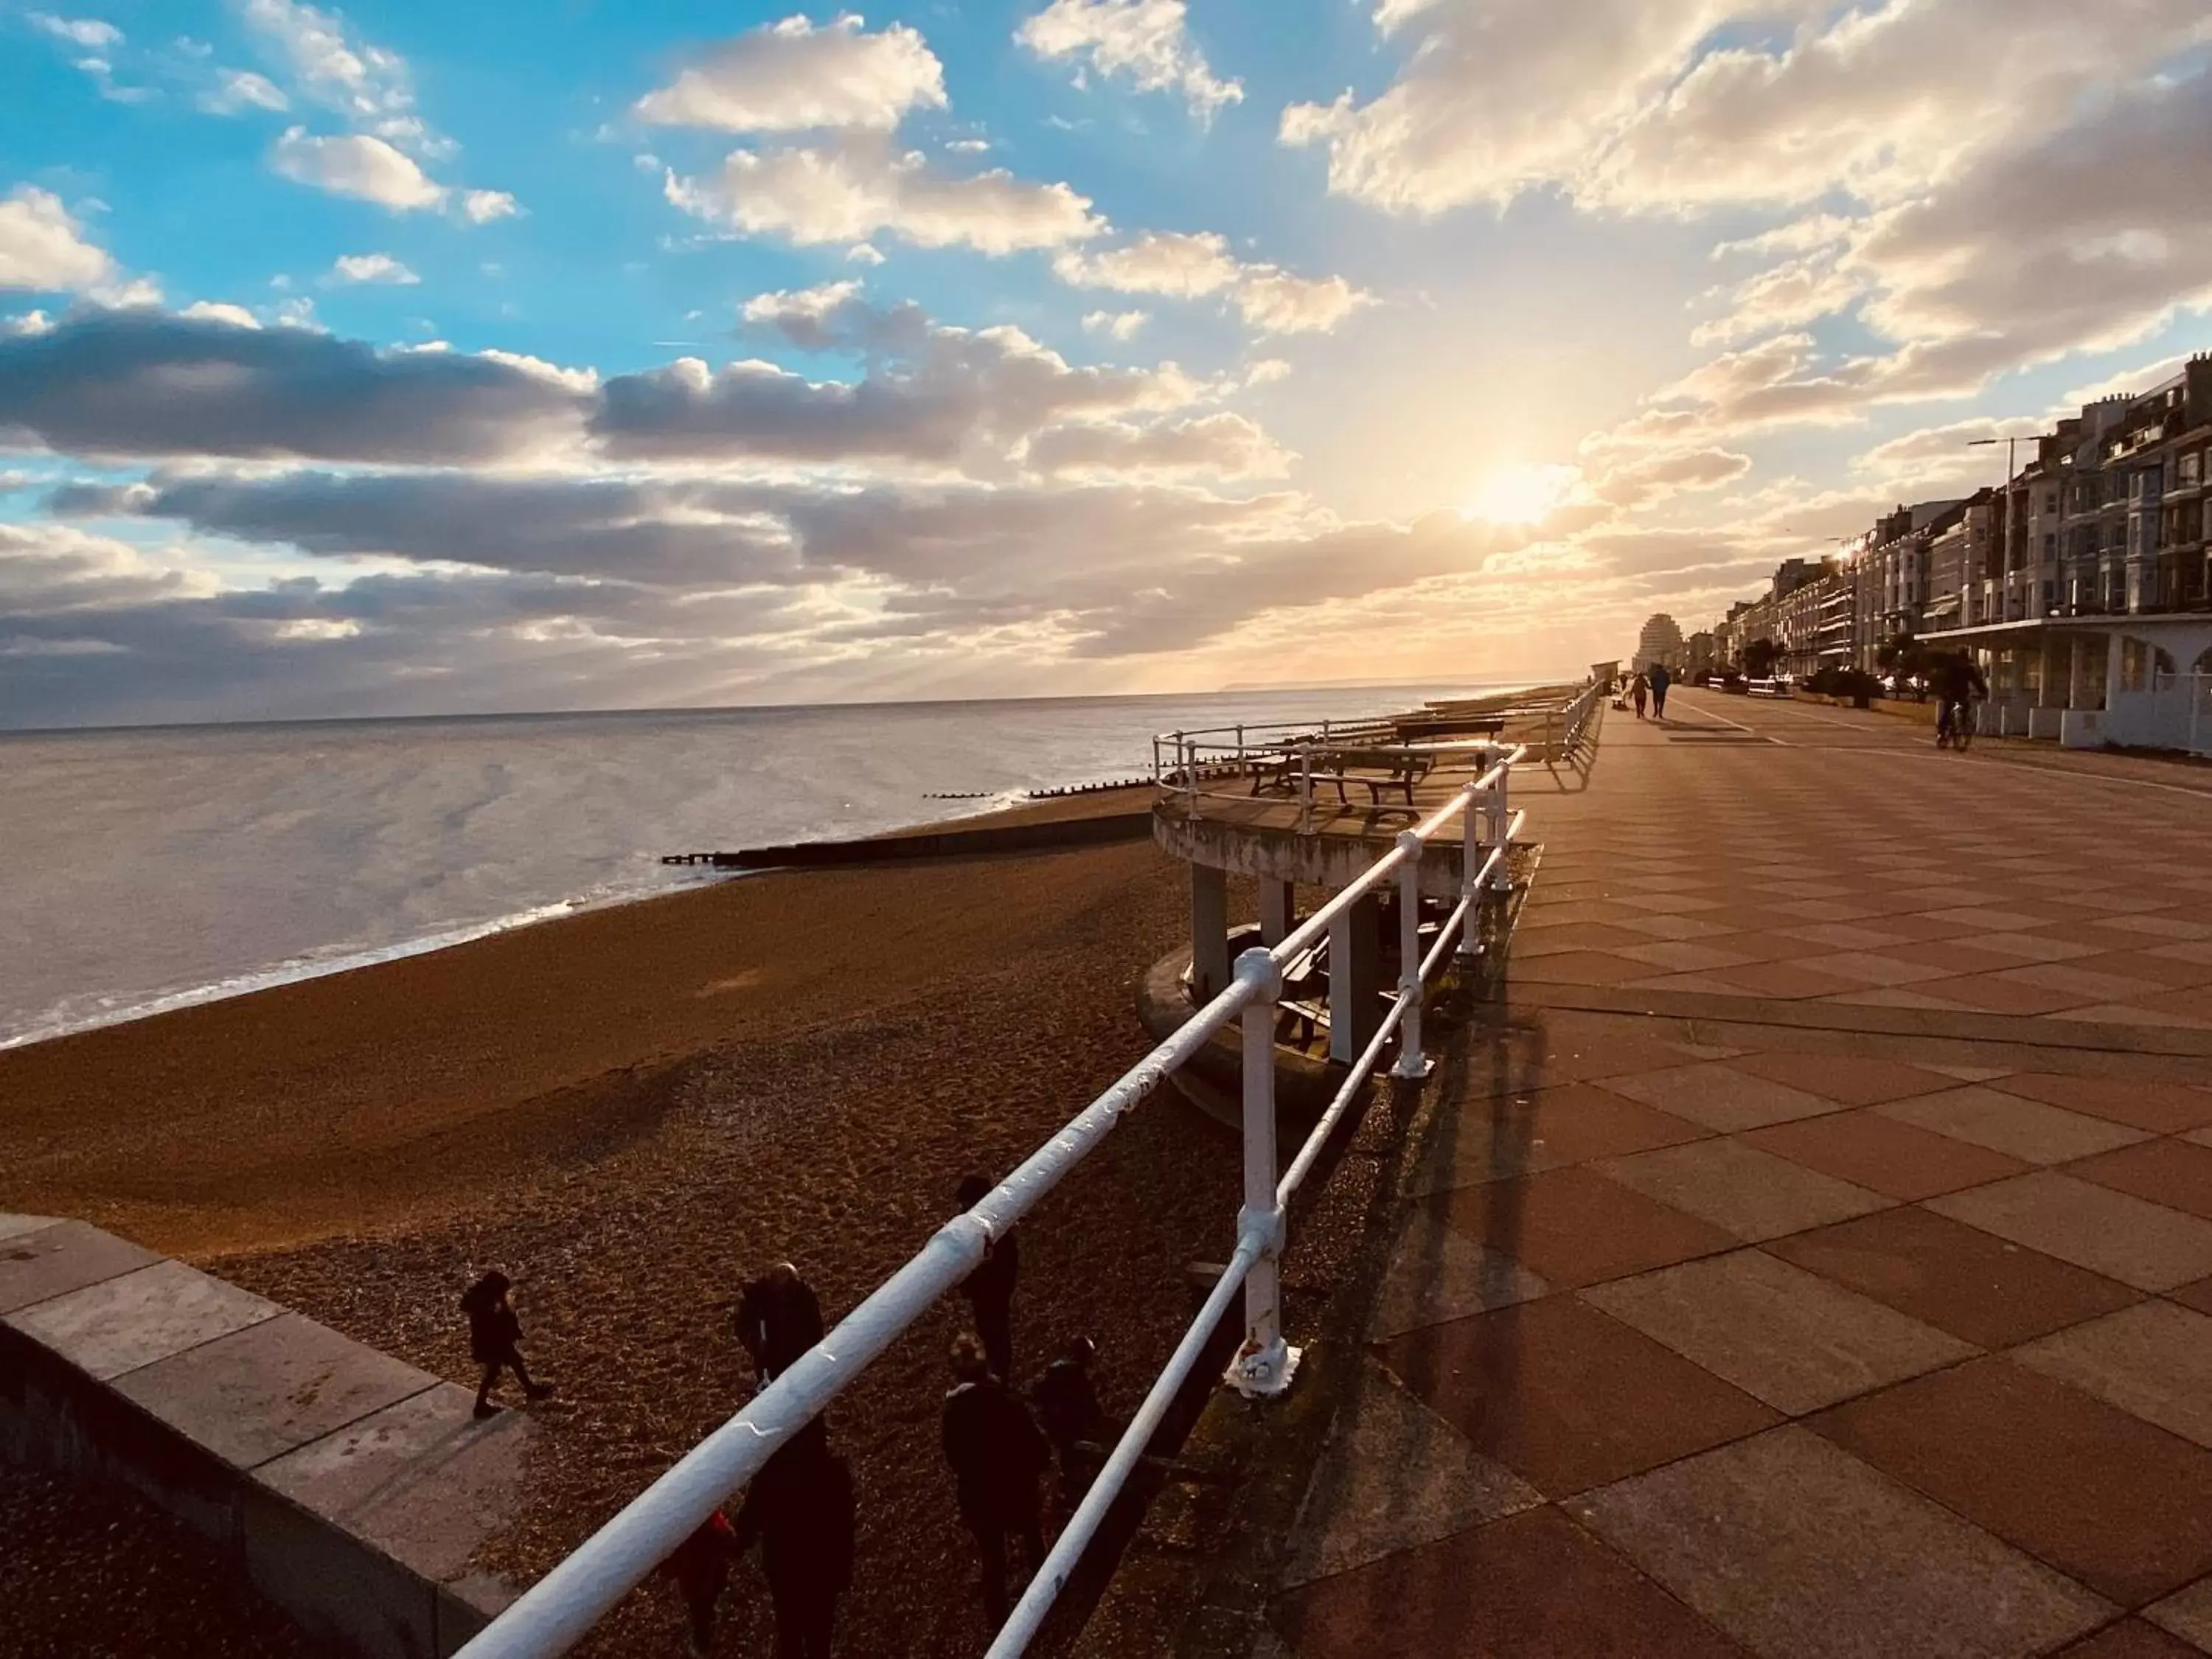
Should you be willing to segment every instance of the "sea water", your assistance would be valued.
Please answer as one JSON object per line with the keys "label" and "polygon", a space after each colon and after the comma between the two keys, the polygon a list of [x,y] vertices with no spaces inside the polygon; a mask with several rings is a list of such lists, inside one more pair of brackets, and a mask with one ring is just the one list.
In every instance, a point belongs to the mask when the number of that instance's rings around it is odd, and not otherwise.
{"label": "sea water", "polygon": [[1231,724],[1316,721],[1413,707],[1425,698],[1504,689],[1471,684],[1384,689],[161,727],[0,735],[0,1048],[481,936],[492,932],[714,877],[659,863],[662,853],[724,849],[864,834],[1003,806],[1038,788],[1149,775],[1152,732]]}

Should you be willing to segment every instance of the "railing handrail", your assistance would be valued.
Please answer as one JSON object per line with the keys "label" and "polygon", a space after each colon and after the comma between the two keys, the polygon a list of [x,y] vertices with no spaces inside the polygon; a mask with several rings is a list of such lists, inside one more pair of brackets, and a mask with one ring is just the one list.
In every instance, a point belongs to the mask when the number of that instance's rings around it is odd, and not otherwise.
{"label": "railing handrail", "polygon": [[[1506,881],[1505,860],[1523,817],[1505,808],[1510,771],[1528,750],[1510,748],[1273,948],[1246,951],[1231,981],[968,1211],[954,1218],[793,1364],[527,1590],[459,1650],[463,1659],[548,1659],[568,1650],[754,1475],[774,1452],[826,1407],[868,1364],[981,1263],[989,1239],[1004,1236],[1156,1087],[1236,1019],[1243,1020],[1247,1192],[1231,1263],[992,1644],[987,1659],[1012,1659],[1025,1649],[1199,1358],[1237,1290],[1246,1289],[1249,1328],[1240,1363],[1256,1352],[1277,1364],[1285,1383],[1296,1355],[1281,1343],[1276,1264],[1282,1245],[1284,1210],[1394,1033],[1402,1031],[1400,1076],[1422,1075],[1419,1025],[1425,981],[1454,939],[1469,954],[1474,904]],[[1401,882],[1401,980],[1390,1011],[1286,1171],[1275,1174],[1273,1051],[1283,967],[1318,938],[1337,915],[1396,874]],[[1419,851],[1429,839],[1465,813],[1461,899],[1426,959],[1418,957]],[[1476,802],[1488,802],[1489,851],[1477,866]]]}

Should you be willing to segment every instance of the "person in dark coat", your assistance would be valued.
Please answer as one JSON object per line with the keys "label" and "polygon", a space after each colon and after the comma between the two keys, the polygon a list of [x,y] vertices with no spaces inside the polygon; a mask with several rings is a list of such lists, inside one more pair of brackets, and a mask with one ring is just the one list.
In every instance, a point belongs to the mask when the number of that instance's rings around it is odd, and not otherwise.
{"label": "person in dark coat", "polygon": [[1668,694],[1673,678],[1670,671],[1664,663],[1655,664],[1650,672],[1649,684],[1652,699],[1654,718],[1663,720]]}
{"label": "person in dark coat", "polygon": [[532,1380],[518,1350],[523,1332],[508,1297],[513,1281],[496,1269],[486,1272],[463,1294],[459,1304],[470,1323],[471,1356],[484,1370],[473,1413],[479,1420],[494,1415],[500,1408],[489,1402],[490,1391],[497,1385],[501,1370],[511,1370],[530,1400],[541,1400],[552,1393],[551,1385]]}
{"label": "person in dark coat", "polygon": [[1018,1539],[1031,1572],[1043,1559],[1039,1481],[1050,1456],[1048,1444],[1024,1401],[992,1373],[980,1340],[972,1334],[963,1334],[953,1342],[950,1358],[957,1383],[945,1397],[942,1417],[942,1446],[954,1479],[960,1517],[975,1536],[980,1553],[986,1614],[994,1631],[1004,1624],[1009,1610],[1007,1576],[1009,1535]]}
{"label": "person in dark coat", "polygon": [[857,1510],[849,1467],[830,1449],[823,1420],[817,1417],[774,1454],[749,1486],[734,1528],[734,1551],[740,1555],[757,1540],[775,1613],[777,1659],[830,1659],[837,1601],[852,1583]]}
{"label": "person in dark coat", "polygon": [[744,1285],[735,1316],[736,1335],[756,1364],[759,1386],[764,1388],[823,1337],[823,1325],[818,1299],[793,1264],[782,1261]]}
{"label": "person in dark coat", "polygon": [[662,1564],[661,1572],[676,1583],[688,1613],[691,1650],[701,1656],[711,1651],[720,1599],[726,1586],[738,1551],[732,1522],[719,1509]]}
{"label": "person in dark coat", "polygon": [[[1013,1382],[1012,1304],[1018,1273],[1018,1243],[1012,1229],[1004,1235],[987,1241],[983,1261],[962,1284],[961,1290],[970,1304],[972,1321],[991,1368],[1003,1382]],[[971,1209],[992,1190],[992,1182],[981,1174],[969,1174],[960,1182],[956,1196],[961,1213]]]}
{"label": "person in dark coat", "polygon": [[1048,1366],[1031,1393],[1037,1419],[1059,1458],[1062,1507],[1071,1513],[1099,1472],[1119,1432],[1099,1404],[1090,1368],[1097,1351],[1091,1338],[1078,1338]]}

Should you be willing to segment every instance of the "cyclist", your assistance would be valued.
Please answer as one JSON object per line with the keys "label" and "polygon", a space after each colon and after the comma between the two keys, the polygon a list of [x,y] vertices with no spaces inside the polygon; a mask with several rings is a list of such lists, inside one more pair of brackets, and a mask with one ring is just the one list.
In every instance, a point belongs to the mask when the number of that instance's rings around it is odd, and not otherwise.
{"label": "cyclist", "polygon": [[[1929,670],[1929,682],[1939,700],[1936,739],[1938,745],[1964,746],[1971,738],[1972,720],[1969,702],[1987,697],[1989,690],[1985,676],[1964,650],[1936,655]],[[1961,727],[1960,715],[1966,714],[1968,724]]]}

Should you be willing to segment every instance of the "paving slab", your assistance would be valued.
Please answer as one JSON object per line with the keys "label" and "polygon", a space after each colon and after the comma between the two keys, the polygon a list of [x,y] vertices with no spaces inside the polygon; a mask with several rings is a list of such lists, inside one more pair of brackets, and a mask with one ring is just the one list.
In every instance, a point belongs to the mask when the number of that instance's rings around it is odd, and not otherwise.
{"label": "paving slab", "polygon": [[2069,1164],[2066,1174],[2202,1218],[2212,1220],[2212,1149],[2181,1139],[2163,1137]]}
{"label": "paving slab", "polygon": [[2022,1364],[2081,1389],[2201,1446],[2212,1448],[2212,1317],[2164,1301],[2152,1300],[2057,1333],[2017,1350],[2014,1357]]}
{"label": "paving slab", "polygon": [[1499,1250],[1489,1247],[1453,1225],[1447,1206],[1433,1203],[1415,1206],[1385,1273],[1368,1328],[1370,1340],[1384,1340],[1413,1329],[1549,1295],[1552,1287],[1545,1279]]}
{"label": "paving slab", "polygon": [[1698,1139],[1709,1130],[1591,1085],[1568,1084],[1475,1102],[1443,1121],[1425,1148],[1407,1190],[1418,1195],[1495,1179],[1517,1177],[1572,1164]]}
{"label": "paving slab", "polygon": [[1919,1127],[1867,1109],[1856,1109],[1751,1131],[1740,1138],[1749,1146],[1901,1202],[1921,1199],[2022,1173],[2032,1166],[2011,1156]]}
{"label": "paving slab", "polygon": [[1769,1408],[1662,1345],[1573,1297],[1555,1297],[1416,1331],[1384,1346],[1380,1358],[1414,1395],[1452,1425],[1475,1447],[1553,1497],[1579,1491],[1766,1427],[1778,1420]]}
{"label": "paving slab", "polygon": [[2212,1091],[2177,1083],[2022,1072],[2003,1077],[1996,1085],[2002,1091],[2165,1135],[2212,1125]]}
{"label": "paving slab", "polygon": [[1764,1248],[1784,1260],[1983,1348],[2004,1348],[2131,1305],[2143,1295],[2130,1287],[1921,1207],[1900,1206],[1817,1231],[1771,1242]]}
{"label": "paving slab", "polygon": [[2203,1650],[2177,1638],[2139,1618],[2128,1618],[2063,1650],[2054,1659],[2197,1659]]}
{"label": "paving slab", "polygon": [[1419,1401],[1375,1361],[1363,1358],[1361,1376],[1340,1413],[1289,1537],[1288,1562],[1279,1582],[1287,1588],[1353,1568],[1542,1504],[1542,1495],[1501,1465],[1479,1453],[1455,1428]]}
{"label": "paving slab", "polygon": [[79,1221],[67,1220],[18,1231],[0,1243],[0,1315],[4,1315],[161,1261],[161,1255]]}
{"label": "paving slab", "polygon": [[532,1427],[526,1414],[509,1410],[483,1422],[474,1419],[472,1391],[441,1382],[262,1465],[254,1474],[258,1482],[374,1544],[426,1577],[441,1582],[460,1577],[487,1536],[511,1516],[522,1486],[525,1449]]}
{"label": "paving slab", "polygon": [[2146,1132],[1983,1085],[1970,1085],[1932,1094],[1884,1103],[1875,1109],[1884,1115],[2038,1164],[2060,1164],[2144,1139]]}
{"label": "paving slab", "polygon": [[438,1379],[291,1312],[277,1315],[119,1377],[116,1388],[185,1435],[235,1465],[248,1469],[433,1386]]}
{"label": "paving slab", "polygon": [[1523,1266],[1557,1288],[1591,1284],[1730,1248],[1737,1242],[1731,1234],[1580,1165],[1453,1190],[1438,1200],[1452,1225],[1472,1239]]}
{"label": "paving slab", "polygon": [[112,1380],[273,1318],[283,1310],[272,1303],[177,1261],[157,1259],[153,1265],[93,1284],[9,1316],[8,1322],[94,1378]]}
{"label": "paving slab", "polygon": [[1583,1291],[1582,1298],[1779,1411],[1794,1416],[1976,1353],[1972,1345],[1761,1251],[1747,1249],[1665,1269]]}
{"label": "paving slab", "polygon": [[1826,1224],[1889,1206],[1893,1200],[1884,1195],[1815,1171],[1733,1138],[1705,1140],[1604,1161],[1595,1167],[1607,1176],[1727,1230],[1746,1242],[1756,1242]]}
{"label": "paving slab", "polygon": [[39,1231],[58,1224],[62,1218],[58,1218],[9,1213],[0,1213],[0,1240],[5,1240],[22,1234]]}
{"label": "paving slab", "polygon": [[1948,1086],[1953,1080],[1934,1067],[1865,1055],[1786,1050],[1749,1054],[1731,1063],[1735,1068],[1846,1106],[1862,1106],[1928,1093]]}
{"label": "paving slab", "polygon": [[1647,1572],[1763,1659],[2027,1659],[2106,1623],[2115,1609],[2094,1594],[1804,1429],[1789,1425],[1580,1497],[1567,1506]]}
{"label": "paving slab", "polygon": [[2143,1290],[2165,1290],[2212,1274],[2212,1222],[2055,1171],[2042,1170],[1925,1201],[1929,1209]]}
{"label": "paving slab", "polygon": [[1443,1659],[1443,1656],[1482,1656],[1484,1659],[1596,1659],[1597,1656],[1666,1655],[1668,1659],[1744,1659],[1742,1650],[1554,1509],[1528,1512],[1305,1585],[1275,1601],[1270,1614],[1283,1639],[1281,1651],[1299,1659]]}
{"label": "paving slab", "polygon": [[1840,1103],[1740,1070],[1729,1062],[1705,1062],[1603,1078],[1602,1087],[1723,1133],[1838,1110]]}
{"label": "paving slab", "polygon": [[2145,1611],[2144,1617],[2161,1628],[2185,1640],[2201,1651],[2212,1652],[2212,1579],[2202,1580]]}
{"label": "paving slab", "polygon": [[1842,1406],[1810,1420],[1808,1426],[2008,1541],[2123,1606],[2138,1607],[2212,1571],[2212,1453],[2097,1398],[2002,1358],[1988,1358],[1923,1376]]}

